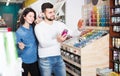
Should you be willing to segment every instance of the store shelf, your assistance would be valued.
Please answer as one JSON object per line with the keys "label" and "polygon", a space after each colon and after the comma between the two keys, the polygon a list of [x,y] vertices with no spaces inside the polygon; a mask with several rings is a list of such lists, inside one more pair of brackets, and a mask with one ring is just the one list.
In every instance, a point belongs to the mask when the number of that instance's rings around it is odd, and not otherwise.
{"label": "store shelf", "polygon": [[71,60],[66,58],[67,57],[62,56],[64,60],[70,63],[71,63],[76,66],[80,68],[81,68],[81,65]]}
{"label": "store shelf", "polygon": [[120,8],[120,5],[116,5],[118,6],[111,6],[111,9]]}
{"label": "store shelf", "polygon": [[66,68],[66,71],[73,75],[74,76],[81,76],[72,71],[68,68]]}
{"label": "store shelf", "polygon": [[8,32],[8,28],[6,27],[0,27],[0,32]]}
{"label": "store shelf", "polygon": [[120,51],[120,48],[116,48],[114,47],[109,49],[112,51],[114,50],[115,51]]}
{"label": "store shelf", "polygon": [[0,26],[0,28],[6,28],[8,26]]}
{"label": "store shelf", "polygon": [[80,50],[82,48],[78,48],[71,45],[67,45],[66,42],[64,45],[64,43],[61,45],[68,47],[70,47],[77,50]]}
{"label": "store shelf", "polygon": [[86,29],[90,29],[103,30],[109,30],[109,27],[104,27],[92,26],[85,26],[81,29],[78,30]]}
{"label": "store shelf", "polygon": [[115,26],[113,25],[119,26],[120,25],[120,21],[119,23],[111,23],[112,26]]}
{"label": "store shelf", "polygon": [[119,17],[120,15],[120,14],[113,14],[115,15],[111,15],[111,17]]}
{"label": "store shelf", "polygon": [[[76,55],[80,56],[81,54],[80,55],[81,51],[80,53],[80,48],[75,47],[72,45],[68,45],[70,44],[63,43],[62,45],[63,47],[64,45],[63,50],[70,50],[68,51]],[[69,47],[69,48],[68,49],[68,47]],[[69,49],[70,48],[72,49]]]}
{"label": "store shelf", "polygon": [[115,37],[120,38],[120,32],[117,32],[113,31],[112,33],[114,34],[110,36],[112,37]]}
{"label": "store shelf", "polygon": [[120,64],[120,61],[114,60],[111,62],[115,63]]}
{"label": "store shelf", "polygon": [[112,38],[120,38],[120,34],[114,35],[116,34],[109,36]]}

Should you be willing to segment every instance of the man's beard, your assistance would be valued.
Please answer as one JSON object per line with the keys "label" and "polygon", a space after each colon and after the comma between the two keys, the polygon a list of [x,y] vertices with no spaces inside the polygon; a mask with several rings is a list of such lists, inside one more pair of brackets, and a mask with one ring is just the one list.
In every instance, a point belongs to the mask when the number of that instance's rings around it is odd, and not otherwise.
{"label": "man's beard", "polygon": [[47,20],[52,21],[56,18],[53,19],[46,17]]}

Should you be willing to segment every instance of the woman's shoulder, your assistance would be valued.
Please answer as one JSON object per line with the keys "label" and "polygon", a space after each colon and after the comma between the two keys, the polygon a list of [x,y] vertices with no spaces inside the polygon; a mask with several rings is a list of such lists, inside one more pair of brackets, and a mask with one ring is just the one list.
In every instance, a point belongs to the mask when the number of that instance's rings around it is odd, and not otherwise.
{"label": "woman's shoulder", "polygon": [[18,34],[23,32],[24,31],[21,25],[16,31],[17,34],[18,32]]}

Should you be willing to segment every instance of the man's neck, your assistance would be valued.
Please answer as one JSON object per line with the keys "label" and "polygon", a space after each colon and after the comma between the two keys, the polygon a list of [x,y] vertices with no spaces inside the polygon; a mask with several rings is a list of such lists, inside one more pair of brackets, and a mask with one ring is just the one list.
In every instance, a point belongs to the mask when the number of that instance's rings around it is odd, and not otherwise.
{"label": "man's neck", "polygon": [[45,19],[44,21],[48,24],[51,25],[53,24],[53,21],[50,21]]}

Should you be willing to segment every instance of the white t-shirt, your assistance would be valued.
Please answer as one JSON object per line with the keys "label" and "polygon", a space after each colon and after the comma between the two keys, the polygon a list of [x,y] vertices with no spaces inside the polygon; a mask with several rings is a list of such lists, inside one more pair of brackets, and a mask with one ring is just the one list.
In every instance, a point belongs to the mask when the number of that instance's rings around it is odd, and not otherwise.
{"label": "white t-shirt", "polygon": [[[38,54],[40,58],[44,57],[48,57],[53,56],[61,55],[60,50],[60,44],[57,40],[57,38],[56,38],[58,34],[61,34],[64,29],[67,29],[67,27],[64,23],[57,21],[53,21],[53,24],[51,25],[47,24],[47,23],[43,21],[41,22],[35,26],[35,33],[39,43],[38,48]],[[68,31],[69,33],[69,28]]]}

